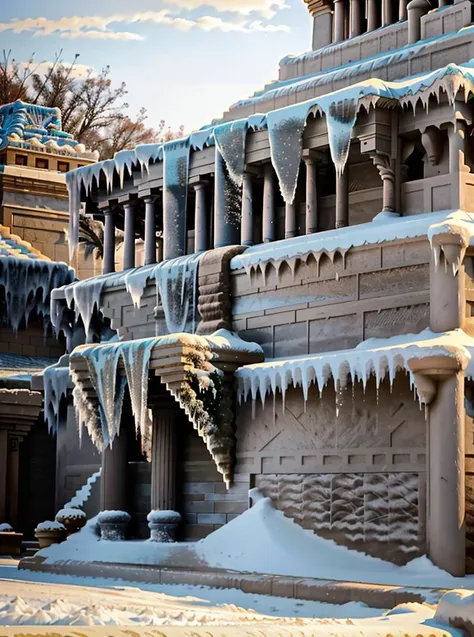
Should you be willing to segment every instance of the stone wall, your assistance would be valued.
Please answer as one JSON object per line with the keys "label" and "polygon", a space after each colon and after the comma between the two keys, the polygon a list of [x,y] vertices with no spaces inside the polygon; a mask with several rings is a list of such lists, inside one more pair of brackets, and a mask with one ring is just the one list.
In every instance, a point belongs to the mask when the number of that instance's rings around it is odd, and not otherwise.
{"label": "stone wall", "polygon": [[429,326],[429,275],[430,247],[427,240],[414,239],[360,248],[351,249],[344,257],[335,255],[334,262],[324,253],[318,261],[310,256],[307,263],[300,263],[294,272],[284,263],[278,273],[272,266],[267,268],[265,277],[259,272],[251,276],[243,270],[234,271],[232,279],[233,327],[245,340],[258,342],[264,349],[266,357],[286,357],[355,347],[359,342],[372,337],[387,337],[398,334],[416,333]]}
{"label": "stone wall", "polygon": [[4,326],[0,327],[0,352],[17,355],[40,357],[45,357],[58,358],[65,353],[65,342],[63,338],[56,339],[51,333],[45,335],[43,326],[38,321],[31,319],[28,325],[28,330],[20,329],[15,336],[10,326]]}
{"label": "stone wall", "polygon": [[285,515],[321,536],[379,557],[401,563],[425,552],[426,429],[425,415],[414,398],[407,377],[398,374],[392,389],[384,382],[377,393],[374,379],[369,381],[365,394],[360,383],[343,391],[337,398],[332,384],[325,388],[320,399],[319,388],[311,387],[306,405],[300,388],[287,391],[285,410],[279,394],[274,401],[269,397],[263,408],[258,400],[253,418],[251,402],[243,404],[237,412],[237,474],[250,475],[250,482],[261,489]]}

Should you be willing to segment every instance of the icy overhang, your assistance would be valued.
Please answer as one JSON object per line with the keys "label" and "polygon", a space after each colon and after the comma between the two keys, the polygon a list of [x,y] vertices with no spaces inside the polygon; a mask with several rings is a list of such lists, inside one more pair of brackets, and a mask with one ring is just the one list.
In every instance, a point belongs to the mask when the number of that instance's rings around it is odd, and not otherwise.
{"label": "icy overhang", "polygon": [[369,377],[375,377],[377,388],[384,379],[388,379],[392,386],[397,371],[404,370],[409,374],[412,385],[414,381],[413,373],[408,365],[409,361],[434,357],[445,357],[454,361],[465,370],[466,377],[474,378],[474,339],[461,330],[437,334],[428,329],[418,334],[408,334],[382,339],[375,338],[364,341],[353,349],[297,357],[290,359],[272,359],[263,363],[247,365],[238,369],[235,373],[237,381],[237,391],[239,402],[245,401],[250,397],[253,401],[259,396],[263,404],[267,395],[281,392],[283,400],[288,387],[301,387],[306,401],[310,385],[317,385],[321,394],[328,381],[332,378],[337,387],[345,387],[348,381],[362,383],[365,389]]}
{"label": "icy overhang", "polygon": [[461,233],[467,245],[474,245],[474,214],[460,210],[454,210],[403,217],[393,216],[381,213],[368,223],[278,241],[249,247],[244,253],[233,258],[230,263],[231,270],[245,269],[247,273],[260,269],[264,273],[269,264],[278,270],[285,261],[294,268],[296,260],[304,261],[311,255],[315,256],[326,254],[333,259],[338,252],[342,257],[352,248],[392,241],[426,236],[432,245],[437,235],[455,235]]}
{"label": "icy overhang", "polygon": [[[258,345],[246,342],[226,330],[221,330],[210,336],[199,336],[188,334],[173,334],[168,336],[77,347],[70,356],[70,368],[74,386],[73,397],[79,426],[84,423],[94,443],[100,450],[112,444],[120,429],[124,390],[128,387],[136,431],[140,433],[143,452],[149,457],[151,452],[152,426],[148,406],[148,375],[152,370],[180,406],[205,442],[227,485],[231,482],[234,453],[233,419],[234,415],[232,399],[223,372],[235,370],[239,365],[264,360],[263,352]],[[53,421],[57,413],[52,408],[51,417]]]}

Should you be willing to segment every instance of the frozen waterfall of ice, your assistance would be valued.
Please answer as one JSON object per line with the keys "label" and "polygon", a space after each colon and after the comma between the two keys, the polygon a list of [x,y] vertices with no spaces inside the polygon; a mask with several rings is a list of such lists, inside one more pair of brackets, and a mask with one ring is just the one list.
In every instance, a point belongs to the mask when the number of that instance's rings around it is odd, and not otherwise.
{"label": "frozen waterfall of ice", "polygon": [[[163,228],[167,238],[165,245],[165,260],[172,256],[180,256],[186,253],[186,216],[190,149],[189,138],[169,142],[163,146]],[[171,255],[166,253],[167,248],[171,250]]]}
{"label": "frozen waterfall of ice", "polygon": [[74,281],[74,271],[65,264],[39,259],[33,259],[10,257],[5,257],[0,260],[0,286],[4,288],[5,294],[5,314],[4,318],[16,333],[24,320],[27,325],[31,311],[36,310],[37,314],[43,317],[46,327],[50,321],[50,294],[53,289]]}
{"label": "frozen waterfall of ice", "polygon": [[44,393],[44,417],[50,433],[57,434],[59,426],[60,410],[61,400],[67,396],[67,391],[71,386],[70,371],[68,366],[63,366],[59,362],[48,367],[43,371]]}

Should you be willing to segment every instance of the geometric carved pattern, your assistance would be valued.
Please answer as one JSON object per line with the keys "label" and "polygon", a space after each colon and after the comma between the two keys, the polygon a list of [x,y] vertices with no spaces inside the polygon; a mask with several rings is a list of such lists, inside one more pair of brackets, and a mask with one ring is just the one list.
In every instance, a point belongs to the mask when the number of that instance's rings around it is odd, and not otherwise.
{"label": "geometric carved pattern", "polygon": [[420,480],[425,478],[415,473],[381,473],[299,474],[256,475],[256,485],[266,497],[270,498],[278,509],[303,527],[338,543],[399,564],[403,564],[424,552],[425,539],[421,530],[419,507]]}

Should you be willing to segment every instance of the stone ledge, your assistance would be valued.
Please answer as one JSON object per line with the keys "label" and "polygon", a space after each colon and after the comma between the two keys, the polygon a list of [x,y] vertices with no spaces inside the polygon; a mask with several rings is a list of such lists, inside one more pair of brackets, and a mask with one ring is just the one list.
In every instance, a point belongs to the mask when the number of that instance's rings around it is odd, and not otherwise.
{"label": "stone ledge", "polygon": [[[184,584],[189,585],[239,589],[247,593],[271,595],[287,598],[342,604],[357,601],[372,607],[381,609],[392,608],[400,603],[416,602],[423,603],[427,597],[433,593],[433,589],[410,587],[409,590],[400,586],[370,584],[285,576],[239,572],[205,568],[180,568],[126,564],[70,561],[46,564],[44,558],[37,556],[22,559],[18,566],[19,570],[25,570],[91,577],[120,578],[130,582],[137,582],[163,584]],[[447,591],[441,589],[435,589],[440,596]]]}

